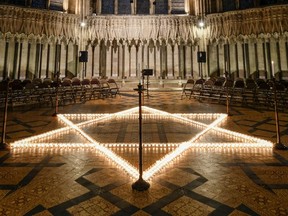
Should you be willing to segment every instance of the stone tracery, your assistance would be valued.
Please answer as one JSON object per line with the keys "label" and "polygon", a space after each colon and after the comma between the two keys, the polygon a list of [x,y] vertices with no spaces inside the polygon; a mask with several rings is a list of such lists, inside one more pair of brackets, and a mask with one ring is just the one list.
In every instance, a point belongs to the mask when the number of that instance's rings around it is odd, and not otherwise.
{"label": "stone tracery", "polygon": [[[198,16],[181,16],[159,15],[141,16],[137,15],[123,16],[108,16],[94,15],[86,17],[87,26],[84,28],[80,26],[81,16],[78,15],[1,5],[0,10],[0,29],[2,41],[8,51],[8,55],[4,58],[6,62],[0,62],[0,71],[3,77],[13,70],[13,77],[18,73],[24,74],[23,69],[28,68],[31,74],[53,75],[55,69],[62,71],[66,75],[70,73],[76,76],[83,76],[78,63],[73,61],[77,60],[78,50],[85,49],[89,50],[89,59],[94,58],[94,63],[88,62],[88,76],[94,75],[117,76],[138,76],[140,70],[148,66],[154,69],[157,77],[169,75],[175,78],[179,76],[183,78],[189,76],[192,71],[198,71],[197,60],[195,56],[198,50],[210,51],[208,55],[208,61],[205,68],[205,74],[210,75],[215,72],[220,76],[226,68],[222,65],[229,59],[220,57],[225,54],[224,44],[236,45],[238,52],[232,50],[237,59],[233,57],[229,58],[231,72],[246,70],[249,76],[258,70],[269,70],[269,59],[266,59],[266,65],[262,62],[258,65],[248,68],[247,63],[241,62],[246,60],[240,58],[241,52],[248,52],[241,46],[247,44],[263,44],[268,43],[273,47],[281,42],[280,51],[282,57],[272,54],[273,58],[287,59],[288,6],[284,5],[214,14],[210,14],[205,17],[206,25],[204,29],[199,29],[197,25]],[[35,68],[35,59],[26,66],[12,68],[14,44],[21,38],[21,44],[42,44],[49,43],[49,51],[51,56],[56,49],[55,45],[60,45],[61,55],[59,61],[71,60],[58,67],[40,68],[43,72],[38,74]],[[25,57],[27,49],[33,53],[40,53],[36,46],[29,46],[20,51]],[[277,70],[288,70],[288,64],[281,60]],[[264,42],[258,43],[253,39],[264,39]],[[259,58],[267,58],[258,51]],[[214,53],[218,53],[217,60],[213,59]],[[48,51],[47,46],[39,51]],[[233,61],[239,61],[238,67]],[[105,58],[97,55],[106,54]],[[155,63],[161,58],[161,63]],[[113,47],[109,52],[109,46]],[[45,62],[43,67],[49,63]],[[94,50],[92,55],[92,45]],[[155,59],[151,58],[155,54]],[[41,61],[46,61],[42,57]],[[133,70],[137,70],[136,74]]]}

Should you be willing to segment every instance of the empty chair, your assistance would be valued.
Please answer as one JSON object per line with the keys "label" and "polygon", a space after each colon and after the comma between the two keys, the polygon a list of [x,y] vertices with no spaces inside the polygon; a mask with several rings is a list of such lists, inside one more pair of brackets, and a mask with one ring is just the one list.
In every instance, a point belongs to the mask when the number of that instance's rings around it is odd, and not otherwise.
{"label": "empty chair", "polygon": [[101,84],[98,78],[92,78],[91,81],[91,85],[92,91],[91,98],[95,99],[96,97],[99,98],[101,97]]}
{"label": "empty chair", "polygon": [[233,92],[232,92],[230,101],[231,103],[236,102],[244,103],[242,102],[244,102],[243,98],[243,94],[245,86],[245,83],[243,79],[239,78],[235,80],[233,88]]}
{"label": "empty chair", "polygon": [[7,81],[2,80],[0,83],[0,107],[3,107],[5,105],[6,99],[6,94],[8,89],[8,102],[9,100],[9,96],[10,96],[9,92],[9,88],[8,84],[9,85]]}
{"label": "empty chair", "polygon": [[81,102],[84,102],[88,100],[91,100],[93,91],[91,84],[90,79],[84,78],[81,82],[82,89],[83,93],[82,98],[83,96],[82,100],[84,100]]}
{"label": "empty chair", "polygon": [[263,79],[259,78],[255,80],[255,81],[257,85],[258,86],[259,86],[263,83],[265,83],[267,82]]}
{"label": "empty chair", "polygon": [[51,78],[44,78],[43,81],[44,85],[47,85],[49,88],[51,86],[53,82]]}
{"label": "empty chair", "polygon": [[256,82],[252,79],[246,79],[245,85],[246,83],[246,85],[242,94],[243,98],[243,102],[247,105],[254,104],[256,101],[256,94],[257,86]]}
{"label": "empty chair", "polygon": [[246,78],[245,81],[246,85],[251,83],[255,83],[254,79],[250,78]]}
{"label": "empty chair", "polygon": [[111,78],[106,82],[108,82],[110,89],[110,94],[113,96],[117,96],[115,95],[120,94],[120,91],[118,86],[115,80]]}
{"label": "empty chair", "polygon": [[39,83],[37,90],[37,91],[39,95],[39,103],[41,104],[45,104],[50,103],[52,107],[53,105],[53,98],[55,94],[55,89],[51,88],[49,83],[51,82],[44,82],[40,84]]}
{"label": "empty chair", "polygon": [[37,87],[42,83],[42,79],[40,78],[34,78],[32,81],[33,85],[36,87]]}
{"label": "empty chair", "polygon": [[212,94],[213,88],[214,83],[213,80],[209,79],[210,80],[205,81],[201,89],[200,90],[200,95],[197,97],[202,98],[210,98],[211,94]]}
{"label": "empty chair", "polygon": [[221,101],[225,101],[226,103],[227,99],[227,98],[231,98],[231,96],[233,92],[234,81],[232,79],[226,78],[223,84],[222,89],[219,93],[220,94],[219,97],[219,102]]}
{"label": "empty chair", "polygon": [[64,106],[65,102],[69,101],[73,101],[74,103],[76,102],[75,97],[74,91],[72,87],[72,83],[71,79],[67,78],[64,78],[61,84],[61,88],[59,88],[60,91],[58,93],[60,100],[63,104]]}
{"label": "empty chair", "polygon": [[188,79],[186,83],[184,85],[182,91],[181,98],[182,100],[184,96],[187,97],[189,97],[190,99],[193,88],[194,84],[194,80],[192,79]]}
{"label": "empty chair", "polygon": [[26,95],[24,94],[22,82],[23,81],[19,80],[16,79],[9,83],[9,85],[11,89],[12,92],[11,93],[10,101],[8,101],[12,104],[12,108],[15,105],[23,105],[25,103]]}
{"label": "empty chair", "polygon": [[84,98],[83,93],[84,95],[84,91],[83,91],[80,79],[78,77],[74,77],[73,79],[72,77],[71,84],[73,91],[75,100],[78,101],[76,100],[83,102]]}
{"label": "empty chair", "polygon": [[221,99],[221,94],[223,91],[223,86],[225,79],[224,80],[222,79],[216,79],[216,81],[215,81],[213,86],[212,89],[210,97],[213,99],[217,99],[218,101],[219,103]]}
{"label": "empty chair", "polygon": [[101,96],[102,98],[112,96],[110,86],[107,80],[105,79],[101,79],[100,83],[101,85]]}
{"label": "empty chair", "polygon": [[29,79],[26,79],[22,81],[21,85],[24,87],[27,85],[25,84],[31,83],[33,82]]}
{"label": "empty chair", "polygon": [[190,99],[191,97],[198,98],[200,95],[201,89],[203,88],[203,84],[205,80],[203,79],[200,79],[196,80],[196,81],[193,87],[193,89],[191,95]]}
{"label": "empty chair", "polygon": [[243,79],[239,78],[240,79],[235,80],[234,85],[234,90],[236,88],[243,89],[245,87],[245,83]]}
{"label": "empty chair", "polygon": [[261,82],[258,86],[256,95],[255,99],[258,105],[263,105],[261,106],[269,107],[273,105],[274,103],[273,104],[272,92],[270,90],[271,88],[269,84],[265,82]]}

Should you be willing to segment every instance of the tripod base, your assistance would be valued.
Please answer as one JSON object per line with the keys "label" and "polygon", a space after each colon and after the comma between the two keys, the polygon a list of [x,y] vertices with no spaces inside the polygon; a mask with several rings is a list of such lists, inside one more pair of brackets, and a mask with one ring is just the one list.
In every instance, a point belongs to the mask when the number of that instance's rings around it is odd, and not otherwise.
{"label": "tripod base", "polygon": [[0,143],[0,150],[8,150],[9,149],[9,145],[6,143]]}
{"label": "tripod base", "polygon": [[274,149],[279,150],[288,150],[288,147],[281,143],[276,143],[274,147]]}
{"label": "tripod base", "polygon": [[150,186],[150,184],[141,178],[139,179],[134,183],[132,184],[132,188],[133,190],[142,191],[148,190]]}

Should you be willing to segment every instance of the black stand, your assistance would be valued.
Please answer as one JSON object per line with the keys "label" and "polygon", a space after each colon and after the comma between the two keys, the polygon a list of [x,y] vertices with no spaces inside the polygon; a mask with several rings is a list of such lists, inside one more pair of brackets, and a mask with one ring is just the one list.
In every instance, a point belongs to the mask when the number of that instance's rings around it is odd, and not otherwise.
{"label": "black stand", "polygon": [[9,86],[9,79],[7,79],[6,84],[7,85],[6,88],[6,93],[4,109],[3,125],[2,130],[2,139],[0,145],[0,150],[3,150],[8,149],[8,145],[5,140],[6,136],[6,128],[7,118],[8,106],[8,102]]}
{"label": "black stand", "polygon": [[[147,76],[146,87],[146,95],[148,99],[150,95],[149,94],[149,75],[146,75]],[[143,73],[142,79],[143,81],[143,86],[145,83],[145,76]]]}
{"label": "black stand", "polygon": [[203,66],[201,61],[200,63],[200,76],[202,80],[203,78]]}
{"label": "black stand", "polygon": [[274,146],[274,149],[281,150],[288,150],[288,147],[284,145],[281,141],[280,129],[279,125],[278,108],[277,100],[277,96],[276,81],[275,77],[273,77],[273,82],[274,98],[274,110],[275,114],[276,128],[277,140]]}
{"label": "black stand", "polygon": [[56,96],[55,101],[55,111],[53,115],[51,116],[56,117],[57,117],[58,111],[59,101],[58,97],[59,83],[60,72],[57,72],[56,75],[56,90],[55,95],[56,93],[55,98]]}
{"label": "black stand", "polygon": [[82,71],[83,75],[82,73],[82,78],[83,80],[86,76],[86,72],[87,62],[83,62],[83,73]]}
{"label": "black stand", "polygon": [[142,191],[148,190],[150,186],[151,185],[142,178],[143,173],[142,164],[142,97],[141,99],[142,92],[146,89],[143,89],[143,84],[142,86],[139,82],[137,89],[133,89],[138,92],[139,96],[139,179],[131,185],[133,190]]}
{"label": "black stand", "polygon": [[[230,109],[229,94],[229,89],[226,85],[226,112],[228,116],[232,116],[231,112],[230,114]],[[226,80],[227,82],[227,78],[228,78],[226,73],[225,72]]]}

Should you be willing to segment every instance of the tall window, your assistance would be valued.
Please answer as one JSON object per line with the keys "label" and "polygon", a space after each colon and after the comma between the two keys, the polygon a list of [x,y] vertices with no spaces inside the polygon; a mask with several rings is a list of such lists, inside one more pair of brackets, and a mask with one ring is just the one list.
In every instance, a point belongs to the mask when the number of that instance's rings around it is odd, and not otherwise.
{"label": "tall window", "polygon": [[254,7],[254,3],[253,0],[246,0],[244,1],[240,1],[239,4],[239,8],[242,9],[253,8]]}
{"label": "tall window", "polygon": [[63,11],[63,0],[50,0],[50,9],[53,10]]}
{"label": "tall window", "polygon": [[101,13],[104,14],[114,14],[114,0],[102,0],[102,4]]}
{"label": "tall window", "polygon": [[149,14],[150,5],[150,1],[148,0],[137,0],[137,14]]}
{"label": "tall window", "polygon": [[184,0],[172,0],[171,9],[171,14],[185,14],[185,5]]}
{"label": "tall window", "polygon": [[39,8],[44,9],[46,8],[46,3],[47,5],[46,0],[32,0],[31,7],[35,8]]}
{"label": "tall window", "polygon": [[[262,6],[275,4],[279,1],[275,0],[260,0],[260,5]],[[281,2],[280,0],[279,2]]]}
{"label": "tall window", "polygon": [[168,0],[155,0],[155,14],[168,14]]}
{"label": "tall window", "polygon": [[26,5],[26,1],[24,0],[0,0],[0,3],[5,4],[11,4],[15,5],[24,6]]}
{"label": "tall window", "polygon": [[130,0],[118,0],[118,14],[128,15],[131,14],[131,4]]}
{"label": "tall window", "polygon": [[[223,11],[231,11],[236,9],[235,1],[227,0],[222,0],[223,6]],[[245,0],[245,2],[247,1],[251,1],[249,0]],[[244,1],[239,1],[242,2]]]}

